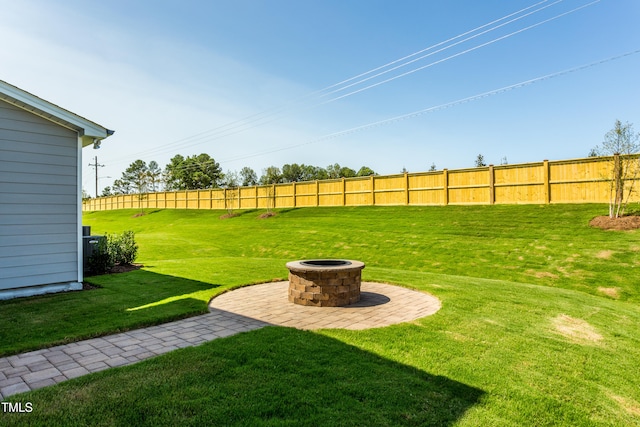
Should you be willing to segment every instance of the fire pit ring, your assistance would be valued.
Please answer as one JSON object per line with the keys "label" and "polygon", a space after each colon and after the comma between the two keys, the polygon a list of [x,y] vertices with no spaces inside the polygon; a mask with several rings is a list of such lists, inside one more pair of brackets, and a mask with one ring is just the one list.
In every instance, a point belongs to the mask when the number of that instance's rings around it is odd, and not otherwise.
{"label": "fire pit ring", "polygon": [[316,260],[312,260],[298,261],[303,265],[307,266],[320,267],[331,267],[351,265],[351,261],[346,260],[332,259],[318,259]]}
{"label": "fire pit ring", "polygon": [[352,260],[330,259],[315,259],[288,262],[286,266],[289,270],[289,288],[288,297],[289,301],[299,305],[325,307],[334,307],[352,304],[360,300],[361,272],[365,266],[363,262]]}

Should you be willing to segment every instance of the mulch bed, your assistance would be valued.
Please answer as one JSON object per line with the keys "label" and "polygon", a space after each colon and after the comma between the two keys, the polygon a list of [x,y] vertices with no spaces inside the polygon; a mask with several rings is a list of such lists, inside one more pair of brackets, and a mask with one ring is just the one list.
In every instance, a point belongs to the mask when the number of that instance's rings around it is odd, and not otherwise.
{"label": "mulch bed", "polygon": [[227,219],[239,216],[239,214],[235,213],[228,213],[219,217],[219,219]]}
{"label": "mulch bed", "polygon": [[274,212],[267,212],[262,214],[257,218],[262,219],[266,219],[276,215]]}
{"label": "mulch bed", "polygon": [[111,268],[108,274],[121,273],[123,273],[138,270],[142,268],[144,266],[141,264],[128,264],[122,265],[118,264]]}
{"label": "mulch bed", "polygon": [[608,216],[599,216],[592,219],[589,224],[590,226],[600,228],[606,230],[612,230],[625,231],[639,229],[640,227],[640,216],[636,215],[630,215],[617,218],[611,218]]}

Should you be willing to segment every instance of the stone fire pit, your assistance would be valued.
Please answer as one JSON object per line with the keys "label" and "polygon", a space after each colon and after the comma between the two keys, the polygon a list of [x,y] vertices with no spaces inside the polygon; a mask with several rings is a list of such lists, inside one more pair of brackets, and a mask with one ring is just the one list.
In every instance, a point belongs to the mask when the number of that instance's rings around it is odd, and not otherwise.
{"label": "stone fire pit", "polygon": [[299,305],[325,307],[334,307],[352,304],[360,300],[361,270],[366,266],[363,262],[351,260],[329,259],[290,261],[286,265],[289,270],[289,292],[288,297],[289,301]]}

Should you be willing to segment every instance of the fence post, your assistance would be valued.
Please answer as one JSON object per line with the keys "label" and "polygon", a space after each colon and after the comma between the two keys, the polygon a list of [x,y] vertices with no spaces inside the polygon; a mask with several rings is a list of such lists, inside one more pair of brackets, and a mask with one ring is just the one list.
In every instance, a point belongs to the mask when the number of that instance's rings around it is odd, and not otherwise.
{"label": "fence post", "polygon": [[496,204],[495,203],[495,180],[494,165],[490,164],[488,169],[489,173],[489,199],[490,205]]}
{"label": "fence post", "polygon": [[293,206],[295,209],[296,205],[296,182],[292,182],[292,186],[293,200]]}
{"label": "fence post", "polygon": [[551,200],[550,177],[550,172],[549,161],[545,159],[543,162],[543,176],[544,184],[543,182],[544,187],[543,191],[544,195],[544,203],[549,204]]}
{"label": "fence post", "polygon": [[343,194],[342,201],[342,206],[346,206],[346,181],[344,177],[342,179],[342,196]]}
{"label": "fence post", "polygon": [[444,168],[442,172],[443,172],[443,205],[446,205],[445,206],[449,204],[448,181],[448,169]]}
{"label": "fence post", "polygon": [[320,205],[319,200],[320,202],[319,184],[319,180],[316,180],[316,207],[319,207]]}
{"label": "fence post", "polygon": [[277,205],[276,190],[276,186],[275,182],[272,186],[273,202],[273,209],[275,209]]}
{"label": "fence post", "polygon": [[409,205],[410,200],[409,199],[409,181],[408,172],[404,172],[404,186],[405,198],[404,202],[405,205]]}
{"label": "fence post", "polygon": [[374,206],[375,206],[375,175],[371,175],[371,205]]}

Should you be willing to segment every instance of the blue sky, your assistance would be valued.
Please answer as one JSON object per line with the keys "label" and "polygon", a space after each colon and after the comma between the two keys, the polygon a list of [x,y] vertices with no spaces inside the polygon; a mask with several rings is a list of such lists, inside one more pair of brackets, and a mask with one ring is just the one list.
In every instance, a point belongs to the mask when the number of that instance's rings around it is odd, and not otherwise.
{"label": "blue sky", "polygon": [[[0,78],[116,131],[98,150],[84,149],[86,164],[97,154],[100,164],[100,188],[111,184],[135,159],[155,160],[163,167],[173,155],[211,154],[227,172],[250,166],[260,175],[264,167],[296,162],[325,167],[336,162],[356,169],[365,164],[381,174],[426,171],[433,162],[439,170],[471,167],[480,152],[488,163],[517,163],[585,157],[618,119],[640,125],[640,53],[613,60],[462,104],[455,101],[635,51],[640,49],[640,3],[636,0],[482,0],[414,1],[368,0],[300,0],[158,1],[0,0],[4,20],[0,30],[1,65]],[[486,31],[507,20],[488,24],[527,8],[509,19],[522,18],[480,36],[477,31],[395,64],[416,61],[389,72],[343,90],[319,91],[483,26]],[[84,167],[84,187],[93,195],[93,169]],[[427,114],[386,123],[387,119],[432,108]],[[476,36],[455,46],[451,44]]]}

